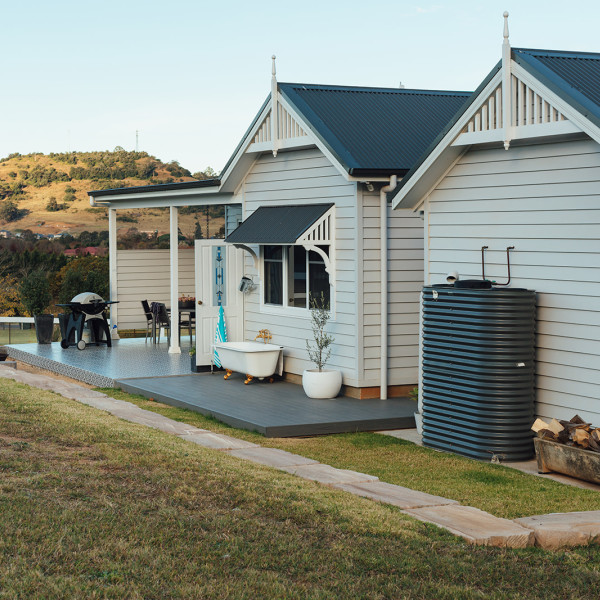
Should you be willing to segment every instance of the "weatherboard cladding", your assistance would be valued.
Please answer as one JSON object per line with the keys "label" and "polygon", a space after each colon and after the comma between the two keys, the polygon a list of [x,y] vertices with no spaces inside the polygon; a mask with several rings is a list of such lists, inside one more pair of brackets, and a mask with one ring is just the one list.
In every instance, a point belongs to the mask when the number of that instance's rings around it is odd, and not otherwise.
{"label": "weatherboard cladding", "polygon": [[280,83],[279,88],[281,93],[306,120],[314,132],[326,145],[351,174],[406,172],[410,168],[469,97],[470,92],[461,92],[332,86]]}
{"label": "weatherboard cladding", "polygon": [[266,244],[293,244],[312,225],[334,205],[330,203],[324,204],[288,205],[284,206],[266,206],[260,207],[254,212],[233,232],[226,238],[226,242],[231,243]]}

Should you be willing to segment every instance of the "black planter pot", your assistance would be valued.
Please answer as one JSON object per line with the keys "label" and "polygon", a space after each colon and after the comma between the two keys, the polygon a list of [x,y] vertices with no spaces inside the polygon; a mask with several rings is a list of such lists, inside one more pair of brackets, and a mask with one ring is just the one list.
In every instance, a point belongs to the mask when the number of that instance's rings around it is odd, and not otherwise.
{"label": "black planter pot", "polygon": [[54,316],[51,314],[43,314],[39,315],[34,315],[34,319],[37,342],[40,344],[50,344],[52,340],[54,324]]}
{"label": "black planter pot", "polygon": [[191,371],[195,373],[197,372],[196,357],[195,353],[194,355],[190,355],[191,367]]}

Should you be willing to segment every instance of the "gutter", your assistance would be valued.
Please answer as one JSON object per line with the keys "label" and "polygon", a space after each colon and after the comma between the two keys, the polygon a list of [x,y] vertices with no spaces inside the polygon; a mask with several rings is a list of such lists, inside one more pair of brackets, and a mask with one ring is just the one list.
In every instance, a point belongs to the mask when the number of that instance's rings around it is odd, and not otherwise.
{"label": "gutter", "polygon": [[388,272],[388,230],[387,207],[387,193],[393,191],[397,185],[397,175],[390,175],[390,184],[383,186],[380,190],[380,278],[381,290],[380,294],[381,306],[380,310],[381,314],[380,351],[380,397],[383,401],[387,399],[388,385]]}

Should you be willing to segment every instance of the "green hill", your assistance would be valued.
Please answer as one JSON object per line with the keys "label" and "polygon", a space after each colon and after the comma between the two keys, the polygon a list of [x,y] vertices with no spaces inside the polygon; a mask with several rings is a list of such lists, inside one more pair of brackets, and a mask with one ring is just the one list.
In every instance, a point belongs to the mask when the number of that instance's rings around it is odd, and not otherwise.
{"label": "green hill", "polygon": [[[128,151],[117,148],[113,151],[58,153],[45,154],[37,153],[22,155],[16,153],[0,160],[0,228],[13,232],[26,230],[47,235],[67,232],[76,235],[83,231],[101,231],[107,228],[106,210],[102,208],[91,208],[87,192],[91,190],[187,181],[214,175],[211,169],[193,175],[175,161],[165,163],[145,152]],[[160,235],[169,231],[168,212],[164,209],[118,211],[119,235],[134,227],[141,232],[156,232]],[[206,236],[206,219],[201,209],[182,213],[180,228],[185,235],[194,231],[197,217]],[[213,211],[209,225],[209,232],[212,236],[223,225],[223,219]]]}

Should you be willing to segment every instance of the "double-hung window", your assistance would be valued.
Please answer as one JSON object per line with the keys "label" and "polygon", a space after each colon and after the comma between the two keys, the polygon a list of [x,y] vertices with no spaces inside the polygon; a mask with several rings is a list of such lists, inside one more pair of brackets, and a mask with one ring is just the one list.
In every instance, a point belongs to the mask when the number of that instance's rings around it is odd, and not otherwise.
{"label": "double-hung window", "polygon": [[[268,305],[306,309],[310,308],[310,297],[319,298],[323,297],[326,303],[330,304],[330,289],[329,276],[325,269],[325,264],[322,257],[315,251],[309,251],[298,245],[277,246],[273,245],[264,245],[263,250],[264,278],[264,292],[263,303]],[[328,245],[318,247],[328,255]]]}

